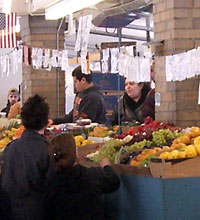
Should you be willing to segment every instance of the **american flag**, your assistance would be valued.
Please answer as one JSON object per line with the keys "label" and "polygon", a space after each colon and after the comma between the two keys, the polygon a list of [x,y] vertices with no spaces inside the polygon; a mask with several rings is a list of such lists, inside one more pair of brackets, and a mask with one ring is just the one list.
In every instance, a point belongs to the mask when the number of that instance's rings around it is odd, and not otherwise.
{"label": "american flag", "polygon": [[16,28],[16,13],[7,14],[1,13],[0,18],[0,48],[15,48],[17,45]]}

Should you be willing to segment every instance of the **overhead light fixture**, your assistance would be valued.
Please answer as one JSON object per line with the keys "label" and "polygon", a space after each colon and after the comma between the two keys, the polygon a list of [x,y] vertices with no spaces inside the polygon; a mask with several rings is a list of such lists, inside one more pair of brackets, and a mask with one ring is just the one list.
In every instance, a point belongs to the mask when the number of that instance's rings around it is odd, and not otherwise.
{"label": "overhead light fixture", "polygon": [[2,12],[7,14],[11,13],[12,0],[3,0],[3,3]]}
{"label": "overhead light fixture", "polygon": [[46,9],[45,10],[45,19],[48,20],[56,20],[61,18],[67,15],[71,14],[75,12],[83,9],[96,4],[104,0],[63,0]]}

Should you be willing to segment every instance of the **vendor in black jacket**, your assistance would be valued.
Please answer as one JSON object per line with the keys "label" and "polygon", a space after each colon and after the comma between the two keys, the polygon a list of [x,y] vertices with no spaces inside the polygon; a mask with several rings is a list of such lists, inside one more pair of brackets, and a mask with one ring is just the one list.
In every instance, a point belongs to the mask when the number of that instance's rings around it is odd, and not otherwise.
{"label": "vendor in black jacket", "polygon": [[83,74],[81,70],[81,66],[79,66],[73,70],[72,74],[74,82],[74,86],[77,93],[74,103],[74,105],[73,109],[70,113],[59,118],[57,118],[53,119],[52,124],[58,124],[65,123],[76,122],[77,119],[87,119],[85,118],[91,119],[92,122],[96,122],[101,124],[105,124],[106,122],[106,113],[104,103],[103,96],[99,87],[98,87],[92,83],[92,75],[90,74]]}
{"label": "vendor in black jacket", "polygon": [[50,171],[50,161],[48,151],[48,142],[44,136],[43,137],[44,130],[48,123],[48,119],[49,109],[48,105],[41,96],[35,95],[34,97],[30,97],[25,103],[21,111],[22,123],[25,128],[25,130],[20,138],[10,143],[6,148],[3,154],[2,177],[2,186],[3,190],[9,197],[11,204],[11,210],[10,215],[12,214],[13,220],[38,220],[42,219],[42,198],[44,191],[44,183]]}
{"label": "vendor in black jacket", "polygon": [[[144,120],[143,111],[144,102],[150,89],[150,87],[145,83],[139,83],[131,82],[127,79],[126,78],[125,85],[125,92],[123,96],[117,101],[120,102],[120,113],[119,111],[120,117],[120,123],[125,122],[130,122],[134,120],[139,121],[137,122],[143,123]],[[111,125],[116,125],[119,123],[118,120],[118,103],[117,103],[114,111],[112,115]],[[151,110],[154,111],[154,109]]]}
{"label": "vendor in black jacket", "polygon": [[68,220],[104,220],[103,200],[102,195],[116,191],[120,185],[120,181],[119,179],[111,167],[108,159],[106,158],[100,163],[101,167],[97,167],[87,168],[78,164],[76,156],[76,150],[75,141],[73,137],[66,133],[54,137],[49,146],[49,153],[55,162],[56,172],[51,178],[48,183],[45,195],[44,207],[45,213],[45,220],[55,220],[59,219]]}

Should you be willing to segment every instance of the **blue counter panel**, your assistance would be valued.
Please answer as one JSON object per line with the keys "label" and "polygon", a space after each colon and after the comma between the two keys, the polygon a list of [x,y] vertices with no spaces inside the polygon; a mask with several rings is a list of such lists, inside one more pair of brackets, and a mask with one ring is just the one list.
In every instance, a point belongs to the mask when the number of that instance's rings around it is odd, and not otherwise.
{"label": "blue counter panel", "polygon": [[164,197],[163,202],[164,200],[164,207],[165,219],[176,220],[200,220],[200,177],[196,177],[192,178],[187,178],[169,179],[165,179],[164,182],[163,187]]}
{"label": "blue counter panel", "polygon": [[107,196],[106,199],[106,211],[108,219],[117,220],[200,220],[200,207],[199,209],[200,201],[200,178],[189,178],[167,179],[162,179],[142,176],[126,175],[122,174],[124,175],[120,175],[121,185],[120,189],[116,192]]}

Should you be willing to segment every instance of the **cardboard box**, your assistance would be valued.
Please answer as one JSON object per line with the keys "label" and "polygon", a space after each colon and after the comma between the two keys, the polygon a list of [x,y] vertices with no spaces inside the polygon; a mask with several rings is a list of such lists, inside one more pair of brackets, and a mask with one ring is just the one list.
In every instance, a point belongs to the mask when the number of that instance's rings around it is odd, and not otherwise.
{"label": "cardboard box", "polygon": [[[157,178],[174,178],[191,177],[195,177],[200,176],[200,157],[196,157],[194,158],[189,158],[183,161],[175,163],[173,162],[166,162],[163,160],[160,162],[154,162],[150,161],[149,165],[149,169],[148,167],[136,167],[128,165],[118,164],[112,164],[113,169],[118,173],[121,174],[133,175],[146,176],[151,176]],[[79,162],[83,165],[87,167],[95,167],[99,166],[99,164],[87,160],[86,157],[87,154],[97,151],[99,148],[103,146],[103,143],[99,144],[96,144],[86,145],[78,148]]]}
{"label": "cardboard box", "polygon": [[161,161],[163,162],[152,162],[152,160],[149,164],[150,172],[153,177],[162,178],[172,178],[191,177],[195,177],[200,176],[200,157],[196,157],[194,158],[189,158],[183,161],[176,163]]}
{"label": "cardboard box", "polygon": [[150,169],[147,167],[136,167],[128,165],[120,164],[113,164],[111,165],[113,169],[114,169],[116,173],[123,174],[132,175],[147,176],[151,176]]}
{"label": "cardboard box", "polygon": [[[134,175],[147,176],[151,176],[150,171],[150,169],[146,167],[134,167],[129,165],[117,164],[113,164],[111,165],[115,172],[116,172],[120,174]],[[87,145],[80,147],[77,148],[78,150],[79,163],[84,166],[89,167],[95,167],[99,166],[99,163],[95,163],[87,160],[86,157],[87,154],[92,153],[96,151],[103,146],[103,143],[99,144],[95,144]]]}
{"label": "cardboard box", "polygon": [[[86,145],[79,147],[77,147],[78,154],[79,160],[79,161],[81,164],[85,162],[86,162],[86,155],[91,153],[95,152],[105,144],[101,143],[97,143],[95,144]],[[94,163],[90,162],[88,163],[92,163],[92,164]]]}

